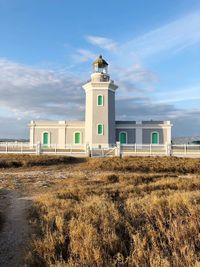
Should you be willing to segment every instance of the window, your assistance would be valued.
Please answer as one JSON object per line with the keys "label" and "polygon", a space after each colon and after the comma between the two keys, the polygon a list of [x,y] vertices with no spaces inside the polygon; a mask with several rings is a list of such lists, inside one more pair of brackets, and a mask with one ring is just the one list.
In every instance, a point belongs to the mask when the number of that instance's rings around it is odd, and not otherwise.
{"label": "window", "polygon": [[120,132],[119,135],[119,140],[121,144],[126,144],[127,142],[127,133],[125,132]]}
{"label": "window", "polygon": [[49,136],[48,132],[44,132],[43,135],[43,143],[44,145],[48,145],[49,143]]}
{"label": "window", "polygon": [[157,132],[153,132],[151,135],[151,143],[154,144],[158,144],[159,142],[159,133]]}
{"label": "window", "polygon": [[98,95],[97,100],[97,105],[99,106],[103,106],[103,96],[102,95]]}
{"label": "window", "polygon": [[81,133],[79,132],[75,132],[74,135],[74,143],[76,144],[80,144],[81,142]]}
{"label": "window", "polygon": [[97,127],[97,131],[98,135],[103,135],[103,129],[104,131],[103,127],[104,129],[103,124],[98,124]]}

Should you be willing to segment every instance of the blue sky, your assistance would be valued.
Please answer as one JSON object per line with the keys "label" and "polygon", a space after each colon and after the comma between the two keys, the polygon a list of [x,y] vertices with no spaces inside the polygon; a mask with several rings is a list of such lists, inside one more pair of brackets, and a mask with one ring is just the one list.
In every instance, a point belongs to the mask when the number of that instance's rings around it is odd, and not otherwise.
{"label": "blue sky", "polygon": [[99,54],[103,54],[109,64],[109,72],[111,76],[119,86],[116,97],[116,109],[117,119],[132,120],[164,119],[173,121],[173,136],[191,136],[200,135],[200,6],[200,0],[153,0],[102,1],[88,0],[80,1],[54,0],[0,0],[0,138],[4,137],[13,138],[28,137],[28,121],[36,119],[84,119],[84,93],[80,86],[89,78],[91,70],[91,63]]}

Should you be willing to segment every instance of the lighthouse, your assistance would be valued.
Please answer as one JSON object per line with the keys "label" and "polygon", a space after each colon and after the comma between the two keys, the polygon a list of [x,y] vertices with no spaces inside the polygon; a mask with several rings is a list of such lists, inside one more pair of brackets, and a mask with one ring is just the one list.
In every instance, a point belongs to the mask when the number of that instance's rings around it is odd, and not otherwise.
{"label": "lighthouse", "polygon": [[115,130],[115,92],[118,87],[110,77],[108,73],[108,64],[100,55],[94,62],[92,65],[93,69],[91,76],[91,80],[82,86],[85,91],[86,97],[86,103],[85,110],[86,108],[85,119],[85,143],[95,147],[108,147],[116,143]]}

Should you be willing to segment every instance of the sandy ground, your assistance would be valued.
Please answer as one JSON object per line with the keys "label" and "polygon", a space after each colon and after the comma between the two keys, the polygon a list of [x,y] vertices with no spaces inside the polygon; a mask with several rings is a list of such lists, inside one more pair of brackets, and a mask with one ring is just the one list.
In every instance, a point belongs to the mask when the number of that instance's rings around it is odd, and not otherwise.
{"label": "sandy ground", "polygon": [[5,211],[5,220],[2,226],[0,234],[0,267],[19,267],[24,266],[22,260],[29,237],[30,233],[30,229],[27,217],[29,208],[31,203],[29,199],[25,198],[21,198],[17,192],[7,191],[3,191],[0,193],[1,201],[1,208]]}

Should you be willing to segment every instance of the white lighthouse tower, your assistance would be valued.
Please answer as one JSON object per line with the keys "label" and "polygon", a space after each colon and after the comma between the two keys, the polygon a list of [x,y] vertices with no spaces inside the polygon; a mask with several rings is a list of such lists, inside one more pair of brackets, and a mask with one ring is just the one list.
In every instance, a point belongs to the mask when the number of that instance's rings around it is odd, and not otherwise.
{"label": "white lighthouse tower", "polygon": [[116,138],[115,137],[115,92],[118,87],[110,78],[108,74],[108,64],[100,55],[98,59],[93,63],[93,72],[91,75],[91,80],[83,86],[86,94],[86,103],[85,126],[85,143],[90,145],[90,147],[108,147],[115,143]]}

